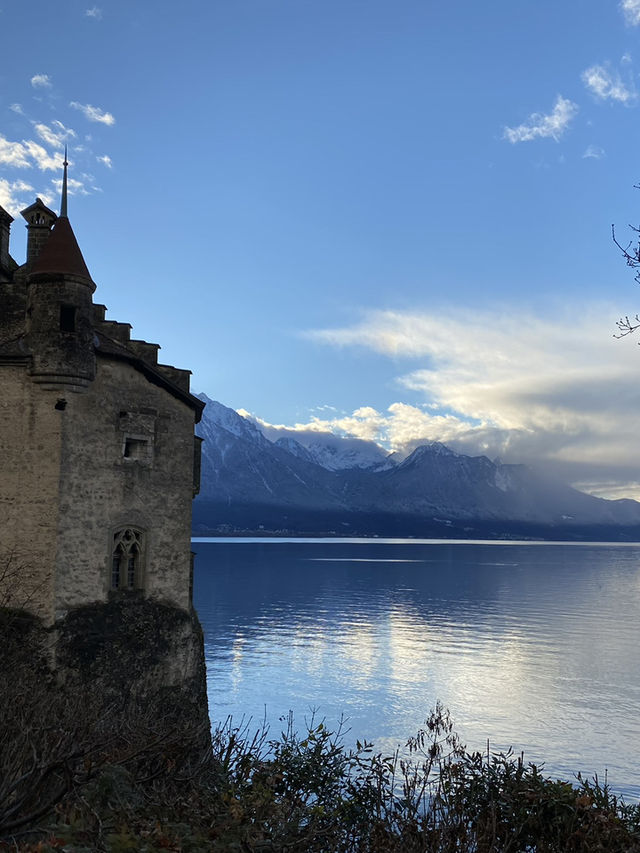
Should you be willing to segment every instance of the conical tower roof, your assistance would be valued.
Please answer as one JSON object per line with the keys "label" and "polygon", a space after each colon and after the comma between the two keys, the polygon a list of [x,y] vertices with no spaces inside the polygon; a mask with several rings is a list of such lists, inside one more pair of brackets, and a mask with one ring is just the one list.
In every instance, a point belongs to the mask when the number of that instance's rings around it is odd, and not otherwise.
{"label": "conical tower roof", "polygon": [[89,283],[93,284],[92,280],[70,223],[67,217],[59,217],[52,230],[51,234],[31,269],[31,276],[56,275],[54,276],[69,275],[85,279]]}
{"label": "conical tower roof", "polygon": [[54,224],[51,234],[34,263],[30,275],[31,279],[35,277],[42,278],[46,276],[71,276],[82,279],[95,288],[67,215],[67,152],[65,147],[65,155],[60,215]]}

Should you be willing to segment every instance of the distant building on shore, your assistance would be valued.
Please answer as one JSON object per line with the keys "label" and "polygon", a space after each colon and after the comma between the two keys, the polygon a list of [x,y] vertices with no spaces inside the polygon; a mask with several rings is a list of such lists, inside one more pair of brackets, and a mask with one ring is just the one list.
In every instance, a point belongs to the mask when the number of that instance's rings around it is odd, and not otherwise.
{"label": "distant building on shore", "polygon": [[199,487],[199,442],[193,431],[205,405],[189,392],[189,371],[157,363],[158,345],[130,338],[130,324],[105,319],[106,306],[93,303],[94,285],[67,215],[67,164],[65,156],[61,211],[59,217],[39,199],[22,211],[28,230],[26,263],[18,265],[8,252],[12,217],[0,206],[0,604],[28,610],[50,626],[84,605],[142,598],[190,611],[192,576],[190,540],[192,499]]}

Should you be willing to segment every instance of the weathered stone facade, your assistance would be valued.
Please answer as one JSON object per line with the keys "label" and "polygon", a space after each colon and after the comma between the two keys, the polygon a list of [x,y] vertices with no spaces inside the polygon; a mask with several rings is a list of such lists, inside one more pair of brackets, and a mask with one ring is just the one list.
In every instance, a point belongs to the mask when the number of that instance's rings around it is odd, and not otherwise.
{"label": "weathered stone facade", "polygon": [[9,253],[10,216],[0,207],[0,562],[0,603],[25,608],[51,627],[76,608],[137,596],[191,611],[191,501],[198,487],[199,441],[194,438],[194,424],[199,418],[204,404],[189,393],[189,372],[157,363],[157,345],[130,339],[130,324],[105,320],[105,306],[92,302],[95,289],[66,214],[66,199],[59,218],[39,200],[23,212],[28,228],[27,262],[19,267]]}

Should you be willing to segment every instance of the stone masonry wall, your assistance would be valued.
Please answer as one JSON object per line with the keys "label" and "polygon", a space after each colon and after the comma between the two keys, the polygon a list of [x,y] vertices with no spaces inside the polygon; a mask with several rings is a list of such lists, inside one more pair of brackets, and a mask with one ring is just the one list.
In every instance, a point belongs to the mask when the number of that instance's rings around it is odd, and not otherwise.
{"label": "stone masonry wall", "polygon": [[141,581],[146,595],[189,609],[190,545],[193,455],[193,409],[152,383],[129,363],[99,356],[96,377],[86,394],[66,394],[66,407],[62,415],[62,444],[60,486],[59,547],[56,571],[55,607],[58,618],[72,608],[109,598],[113,536],[117,529],[130,526],[143,530],[145,547]]}
{"label": "stone masonry wall", "polygon": [[12,607],[25,608],[49,622],[53,615],[53,593],[52,589],[58,519],[58,491],[61,448],[61,421],[64,413],[55,408],[57,396],[37,388],[28,376],[24,365],[3,365],[2,370],[2,394],[0,398],[0,457],[2,468],[0,483],[0,603]]}

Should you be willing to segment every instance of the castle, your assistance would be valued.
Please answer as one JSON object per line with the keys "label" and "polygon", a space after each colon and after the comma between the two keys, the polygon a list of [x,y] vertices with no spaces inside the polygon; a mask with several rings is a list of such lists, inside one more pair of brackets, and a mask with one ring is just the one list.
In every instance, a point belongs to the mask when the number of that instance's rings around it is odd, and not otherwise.
{"label": "castle", "polygon": [[22,211],[28,232],[26,262],[19,266],[8,253],[12,217],[0,206],[0,604],[23,609],[39,617],[43,625],[53,626],[82,606],[137,599],[159,602],[186,612],[191,610],[192,566],[190,543],[192,499],[199,485],[199,441],[193,434],[205,404],[189,393],[189,371],[157,363],[158,345],[130,338],[131,325],[105,319],[106,306],[93,302],[94,285],[67,215],[67,162],[65,153],[61,208],[59,217],[39,199]]}

